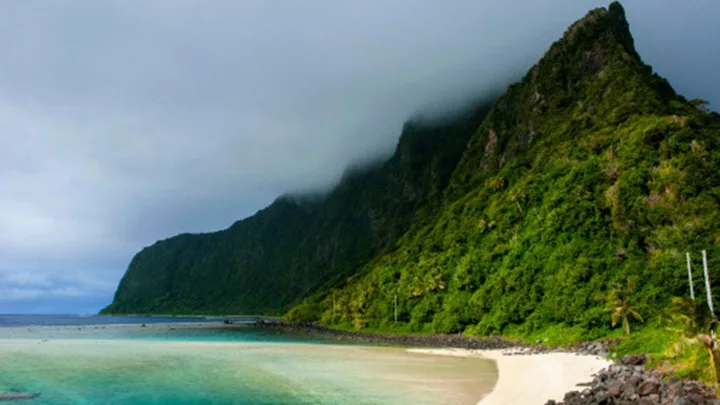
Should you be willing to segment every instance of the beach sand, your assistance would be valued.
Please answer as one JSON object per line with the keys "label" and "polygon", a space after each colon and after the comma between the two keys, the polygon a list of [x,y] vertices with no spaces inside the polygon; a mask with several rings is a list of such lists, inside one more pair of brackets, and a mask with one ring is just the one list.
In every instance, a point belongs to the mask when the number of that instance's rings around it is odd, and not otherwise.
{"label": "beach sand", "polygon": [[408,349],[409,352],[446,356],[473,357],[480,357],[492,360],[496,363],[499,375],[497,382],[493,390],[479,401],[477,405],[541,405],[551,399],[558,401],[562,400],[565,393],[574,390],[578,390],[577,384],[590,381],[593,375],[611,364],[609,360],[594,356],[583,356],[571,353],[551,353],[520,355],[507,355],[506,353],[521,351],[517,350],[504,351],[500,350],[479,351],[459,349]]}

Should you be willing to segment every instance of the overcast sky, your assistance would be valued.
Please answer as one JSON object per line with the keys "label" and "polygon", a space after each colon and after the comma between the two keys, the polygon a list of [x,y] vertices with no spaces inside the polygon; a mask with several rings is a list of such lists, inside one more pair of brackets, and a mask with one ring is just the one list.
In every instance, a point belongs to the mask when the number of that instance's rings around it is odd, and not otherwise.
{"label": "overcast sky", "polygon": [[[257,211],[283,192],[329,186],[351,161],[389,153],[396,143],[403,121],[417,110],[440,108],[506,85],[523,74],[563,32],[569,24],[603,2],[582,0],[287,0],[129,0],[0,0],[0,313],[94,313],[108,302],[133,253],[156,240],[178,233],[217,230]],[[625,0],[625,6],[640,54],[681,93],[720,104],[720,23],[720,2],[713,0]]]}

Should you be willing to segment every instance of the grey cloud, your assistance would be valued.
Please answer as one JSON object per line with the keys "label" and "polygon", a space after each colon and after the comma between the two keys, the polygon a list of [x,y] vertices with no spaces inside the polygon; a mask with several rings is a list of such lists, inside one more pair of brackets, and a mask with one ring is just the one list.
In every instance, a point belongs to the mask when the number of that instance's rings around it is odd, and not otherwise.
{"label": "grey cloud", "polygon": [[[176,233],[218,230],[260,208],[285,191],[323,188],[335,183],[348,163],[391,152],[404,120],[418,110],[439,110],[500,88],[521,76],[572,21],[605,2],[579,0],[518,0],[505,2],[464,0],[312,1],[174,1],[76,0],[59,1],[27,0],[3,3],[0,22],[0,194],[0,312],[49,308],[55,299],[63,311],[105,304],[133,253],[153,241]],[[720,56],[706,50],[715,48],[720,29],[711,18],[720,7],[710,0],[689,1],[679,8],[671,1],[627,0],[626,7],[640,53],[682,93],[720,103],[720,87],[715,78]],[[46,283],[32,285],[33,277]]]}

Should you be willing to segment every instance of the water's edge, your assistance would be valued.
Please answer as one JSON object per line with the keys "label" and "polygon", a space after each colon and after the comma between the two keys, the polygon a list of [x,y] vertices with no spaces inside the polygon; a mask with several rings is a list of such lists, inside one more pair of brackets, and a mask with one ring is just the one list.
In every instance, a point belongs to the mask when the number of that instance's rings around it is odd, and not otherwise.
{"label": "water's edge", "polygon": [[32,325],[0,327],[0,392],[38,392],[42,396],[23,402],[32,405],[89,405],[94,404],[177,405],[258,405],[331,404],[335,405],[474,404],[491,390],[498,377],[494,362],[483,359],[444,359],[358,341],[340,341],[332,337],[254,325],[217,322],[191,322],[175,323],[42,326]]}

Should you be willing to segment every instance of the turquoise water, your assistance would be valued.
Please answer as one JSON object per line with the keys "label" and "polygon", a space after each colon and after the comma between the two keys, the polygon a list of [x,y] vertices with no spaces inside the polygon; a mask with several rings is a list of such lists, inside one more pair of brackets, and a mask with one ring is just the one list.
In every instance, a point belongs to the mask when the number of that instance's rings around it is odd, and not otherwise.
{"label": "turquoise water", "polygon": [[282,332],[274,328],[232,327],[226,327],[219,323],[201,323],[196,322],[172,325],[160,324],[149,324],[146,328],[138,325],[65,325],[53,327],[39,326],[31,326],[0,328],[0,339],[86,339],[121,340],[186,341],[221,342],[267,342],[290,343],[338,343],[335,341],[306,334]]}
{"label": "turquoise water", "polygon": [[240,404],[249,405],[320,404],[354,405],[377,404],[475,404],[483,394],[489,392],[496,378],[496,371],[492,363],[479,359],[467,359],[411,354],[399,349],[338,345],[301,335],[286,334],[264,329],[195,328],[151,325],[147,328],[100,326],[37,328],[0,328],[0,391],[26,391],[42,393],[39,398],[17,402],[30,405],[145,404]]}
{"label": "turquoise water", "polygon": [[[26,314],[0,314],[0,327],[17,326],[74,326],[97,325],[138,324],[165,324],[170,323],[177,324],[181,323],[214,322],[221,324],[226,317],[188,316],[184,317],[172,316],[109,316],[87,315],[60,315],[56,314],[48,315]],[[230,317],[234,321],[254,321],[259,317]]]}

